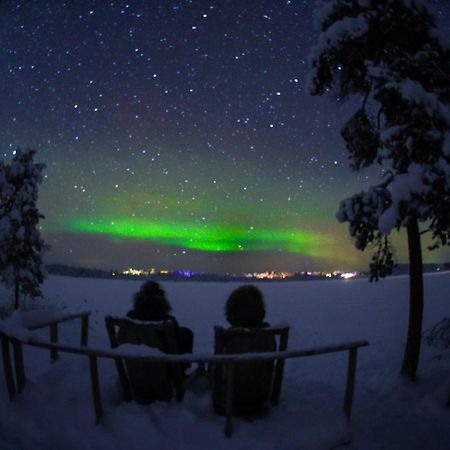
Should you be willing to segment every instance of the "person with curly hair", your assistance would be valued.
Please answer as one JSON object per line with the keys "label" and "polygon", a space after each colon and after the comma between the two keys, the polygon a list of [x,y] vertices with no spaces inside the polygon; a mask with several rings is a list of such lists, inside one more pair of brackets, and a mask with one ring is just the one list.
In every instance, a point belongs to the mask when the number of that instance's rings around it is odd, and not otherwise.
{"label": "person with curly hair", "polygon": [[193,345],[193,333],[189,328],[180,326],[174,316],[169,314],[172,309],[169,301],[166,296],[164,291],[157,282],[149,280],[143,283],[138,291],[134,294],[133,299],[134,308],[127,313],[127,317],[134,320],[149,321],[163,321],[168,320],[174,322],[175,326],[178,353],[192,353]]}
{"label": "person with curly hair", "polygon": [[233,327],[256,328],[268,326],[268,324],[264,322],[266,311],[262,292],[256,287],[252,285],[244,285],[234,290],[230,295],[225,306],[225,313],[227,320],[230,324]]}
{"label": "person with curly hair", "polygon": [[[258,335],[250,331],[268,327],[268,323],[264,321],[266,311],[262,292],[256,287],[252,285],[244,285],[234,290],[229,296],[225,306],[225,316],[231,326],[228,330],[239,329],[247,329],[240,332],[227,334],[215,342],[215,354],[228,354],[276,351],[276,339],[272,336]],[[253,417],[265,414],[273,377],[273,361],[254,361],[239,364],[238,370],[234,373],[233,403],[232,410],[234,415]],[[217,364],[213,371],[213,391],[212,395],[214,408],[218,414],[225,414],[226,395],[225,391],[226,379],[226,371],[222,365]]]}

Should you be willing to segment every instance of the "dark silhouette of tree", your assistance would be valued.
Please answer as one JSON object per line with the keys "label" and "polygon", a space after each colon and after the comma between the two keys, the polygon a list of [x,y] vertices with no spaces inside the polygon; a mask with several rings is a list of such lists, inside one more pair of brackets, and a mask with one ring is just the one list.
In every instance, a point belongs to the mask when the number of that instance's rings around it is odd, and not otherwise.
{"label": "dark silhouette of tree", "polygon": [[48,248],[41,237],[38,227],[39,219],[44,217],[39,213],[36,203],[38,198],[38,186],[42,181],[42,172],[46,165],[39,163],[34,163],[35,150],[29,149],[23,151],[17,149],[10,165],[0,162],[0,278],[8,288],[14,288],[15,302],[15,308],[19,308],[19,295],[22,294],[34,297],[41,295],[40,286],[45,276],[45,271],[43,263],[43,254]]}
{"label": "dark silhouette of tree", "polygon": [[333,0],[322,4],[315,16],[322,32],[310,58],[309,90],[312,95],[321,95],[327,92],[342,99],[353,97],[360,100],[360,105],[341,130],[349,155],[351,170],[358,171],[375,164],[381,165],[384,177],[379,184],[342,201],[337,216],[339,222],[349,222],[349,231],[358,249],[363,250],[370,245],[376,247],[370,266],[372,281],[391,274],[394,265],[393,248],[389,239],[391,230],[405,227],[407,232],[410,274],[410,305],[408,334],[402,367],[402,373],[415,380],[420,352],[423,305],[423,286],[421,232],[431,231],[431,249],[449,244],[450,230],[450,56],[449,49],[439,35],[434,18],[423,2],[414,0]]}

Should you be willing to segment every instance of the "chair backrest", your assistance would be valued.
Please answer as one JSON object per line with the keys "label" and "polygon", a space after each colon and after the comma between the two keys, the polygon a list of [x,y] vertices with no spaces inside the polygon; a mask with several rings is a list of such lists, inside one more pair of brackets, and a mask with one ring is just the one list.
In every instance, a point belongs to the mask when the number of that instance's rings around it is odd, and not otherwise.
{"label": "chair backrest", "polygon": [[[148,362],[136,360],[125,360],[125,365],[122,360],[118,359],[116,365],[123,388],[125,398],[129,397],[129,392],[131,387],[132,398],[140,403],[146,404],[156,400],[170,400],[175,390],[179,401],[182,397],[182,379],[179,367],[172,364],[156,362]],[[124,344],[145,345],[149,347],[156,348],[165,353],[177,354],[176,328],[173,321],[151,322],[138,321],[126,318],[119,318],[108,316],[104,318],[112,349]]]}
{"label": "chair backrest", "polygon": [[[276,360],[276,364],[272,361],[237,362],[238,366],[234,371],[232,395],[233,415],[250,415],[258,413],[264,409],[269,400],[273,405],[278,403],[280,394],[284,368],[284,360]],[[218,326],[214,327],[215,337],[215,354],[255,353],[283,351],[287,349],[289,329],[288,325],[260,328],[225,328]],[[227,371],[223,364],[216,364],[213,373],[213,405],[219,414],[225,414]]]}
{"label": "chair backrest", "polygon": [[165,321],[140,321],[127,318],[120,318],[109,316],[105,316],[105,322],[112,349],[122,344],[126,343],[139,345],[143,344],[153,348],[157,348],[165,353],[177,353],[177,348],[175,326],[174,322],[169,320]]}

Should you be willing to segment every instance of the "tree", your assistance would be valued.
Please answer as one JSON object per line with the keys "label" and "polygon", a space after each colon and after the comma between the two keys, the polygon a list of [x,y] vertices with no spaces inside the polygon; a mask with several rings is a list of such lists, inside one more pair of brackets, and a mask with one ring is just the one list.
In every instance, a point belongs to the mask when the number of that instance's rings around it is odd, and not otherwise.
{"label": "tree", "polygon": [[19,308],[19,297],[20,293],[34,297],[41,295],[40,286],[45,276],[45,271],[43,263],[43,254],[48,248],[41,237],[38,227],[39,219],[44,217],[39,212],[36,204],[38,197],[38,186],[42,181],[42,172],[46,165],[39,163],[34,163],[35,150],[29,149],[23,151],[17,149],[10,165],[0,162],[0,278],[8,288],[14,288],[15,300],[15,308]]}
{"label": "tree", "polygon": [[410,273],[410,300],[408,334],[401,373],[415,380],[420,352],[423,304],[423,286],[421,232],[431,231],[431,248],[449,245],[450,232],[450,51],[439,35],[434,18],[423,2],[416,0],[332,0],[321,4],[316,16],[321,32],[318,42],[310,56],[309,90],[312,95],[321,95],[328,92],[342,99],[353,98],[360,105],[341,130],[349,155],[351,169],[358,171],[378,163],[383,174],[381,183],[342,201],[337,216],[339,222],[349,222],[349,232],[359,250],[374,246],[375,250],[370,267],[372,281],[391,274],[394,263],[393,250],[390,240],[390,231],[406,227],[408,244]]}

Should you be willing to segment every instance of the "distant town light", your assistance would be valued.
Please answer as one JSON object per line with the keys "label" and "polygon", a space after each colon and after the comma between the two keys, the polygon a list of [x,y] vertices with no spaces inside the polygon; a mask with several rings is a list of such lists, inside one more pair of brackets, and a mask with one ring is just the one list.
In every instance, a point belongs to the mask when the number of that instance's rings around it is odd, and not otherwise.
{"label": "distant town light", "polygon": [[[343,272],[336,270],[332,272],[311,271],[301,272],[268,271],[258,272],[252,272],[234,275],[233,276],[259,280],[300,280],[305,278],[334,279],[350,279],[362,275],[358,272]],[[139,269],[130,267],[122,271],[121,274],[127,276],[135,276],[133,277],[160,275],[187,279],[201,274],[188,270],[176,270],[149,268],[147,269]],[[114,271],[111,276],[115,276],[118,274]]]}
{"label": "distant town light", "polygon": [[356,272],[345,272],[340,274],[341,278],[346,279],[348,279],[356,277],[359,274]]}

